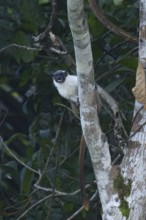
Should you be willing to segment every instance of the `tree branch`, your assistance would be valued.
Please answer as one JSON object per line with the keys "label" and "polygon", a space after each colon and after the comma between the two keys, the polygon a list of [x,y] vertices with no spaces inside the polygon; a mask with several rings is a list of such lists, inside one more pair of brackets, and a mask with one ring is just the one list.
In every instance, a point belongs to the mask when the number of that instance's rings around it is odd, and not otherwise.
{"label": "tree branch", "polygon": [[51,0],[52,6],[52,10],[49,23],[45,30],[37,36],[35,37],[35,41],[37,42],[44,41],[47,37],[48,39],[49,33],[51,30],[53,26],[54,22],[56,18],[57,5],[57,1],[55,0]]}
{"label": "tree branch", "polygon": [[20,45],[15,43],[11,43],[13,44],[10,44],[0,49],[0,53],[7,49],[11,47],[15,47],[28,50],[33,51],[38,51],[42,49],[34,47],[29,47],[24,45]]}
{"label": "tree branch", "polygon": [[26,164],[15,155],[7,146],[3,141],[1,136],[0,138],[0,143],[7,151],[16,161],[25,167],[29,170],[33,172],[34,173],[38,174],[39,176],[39,171],[36,170],[32,168]]}
{"label": "tree branch", "polygon": [[[67,219],[67,220],[71,220],[75,218],[84,208],[84,206],[81,206],[79,209],[68,218]],[[95,197],[96,199],[97,194],[97,190],[93,195],[89,200],[89,201],[93,201],[94,199]]]}
{"label": "tree branch", "polygon": [[88,0],[90,6],[95,16],[103,25],[105,27],[117,35],[123,38],[127,39],[132,42],[138,44],[138,38],[135,36],[124,30],[118,26],[114,24],[106,18],[106,16],[102,13],[100,8],[96,1],[94,0]]}
{"label": "tree branch", "polygon": [[[52,197],[52,194],[50,194],[45,197],[41,199],[35,203],[22,213],[21,216],[20,216],[15,220],[19,220],[21,219],[32,209],[41,203],[48,199]],[[55,190],[55,191],[56,195],[55,193],[54,197],[71,196],[75,195],[80,192],[80,188],[79,190],[77,190],[71,193],[66,193]],[[94,193],[94,194],[90,199],[91,202],[95,197],[96,194],[97,196],[97,192]],[[52,189],[49,189],[49,187],[47,191],[51,191],[52,193]],[[90,184],[86,185],[87,189],[90,185],[88,185]],[[83,206],[79,209],[82,210],[84,207]],[[39,187],[38,188],[39,190]]]}

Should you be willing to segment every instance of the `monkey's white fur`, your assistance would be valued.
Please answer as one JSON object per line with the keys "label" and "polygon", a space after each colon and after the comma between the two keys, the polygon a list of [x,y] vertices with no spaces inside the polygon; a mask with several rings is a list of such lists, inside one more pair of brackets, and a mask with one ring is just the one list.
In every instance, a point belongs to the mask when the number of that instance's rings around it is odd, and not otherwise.
{"label": "monkey's white fur", "polygon": [[61,96],[71,101],[76,102],[77,102],[78,92],[78,83],[77,76],[73,75],[69,75],[69,73],[66,77],[64,82],[62,83],[57,83],[54,79],[53,82],[58,91]]}

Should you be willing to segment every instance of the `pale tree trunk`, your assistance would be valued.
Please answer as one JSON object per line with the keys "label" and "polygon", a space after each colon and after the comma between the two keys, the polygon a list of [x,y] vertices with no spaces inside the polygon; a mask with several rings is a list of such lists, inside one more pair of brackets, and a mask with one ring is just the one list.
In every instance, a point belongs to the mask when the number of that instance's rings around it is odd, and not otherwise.
{"label": "pale tree trunk", "polygon": [[[97,107],[95,89],[94,72],[90,38],[87,22],[83,6],[83,0],[67,0],[68,14],[69,23],[73,38],[77,70],[80,108],[80,113],[82,129],[91,158],[98,189],[101,203],[102,205],[102,220],[146,220],[146,207],[145,209],[146,202],[146,167],[145,132],[146,128],[145,126],[135,134],[135,130],[133,128],[132,134],[134,134],[130,139],[129,146],[125,151],[125,157],[121,166],[115,168],[115,175],[110,175],[113,173],[114,167],[111,166],[111,162],[108,143],[105,136],[102,132],[97,115]],[[141,22],[146,21],[146,0],[141,0],[141,10],[142,10],[140,22],[140,28],[142,41],[140,41],[139,58],[140,62],[143,57],[146,62],[146,42],[145,38],[146,30],[145,24]],[[141,110],[137,116],[134,125],[136,128],[143,124],[146,119],[146,114],[144,110]],[[135,114],[142,105],[136,101],[135,106]]]}
{"label": "pale tree trunk", "polygon": [[139,220],[146,220],[146,123],[145,125],[146,119],[146,111],[143,107],[146,101],[146,89],[145,91],[146,85],[145,77],[146,59],[146,0],[140,0],[140,11],[139,16],[140,14],[139,37],[139,66],[142,65],[143,69],[140,73],[139,78],[137,75],[136,79],[137,83],[139,79],[140,84],[136,87],[138,94],[136,97],[139,101],[143,102],[143,104],[137,101],[135,102],[134,115],[133,123],[131,131],[131,135],[134,135],[130,139],[127,151],[121,167],[123,172],[124,179],[128,181],[131,185],[130,189],[130,193],[127,199],[130,212],[128,220],[138,219]]}
{"label": "pale tree trunk", "polygon": [[[114,207],[118,206],[119,202],[116,202],[117,197],[117,193],[114,193],[113,186],[113,181],[110,176],[111,164],[111,160],[109,151],[109,147],[105,136],[102,132],[99,122],[97,114],[97,109],[96,96],[94,74],[93,61],[91,47],[90,37],[86,18],[83,7],[83,0],[67,0],[68,12],[68,17],[73,38],[75,53],[77,72],[78,79],[79,85],[78,84],[79,91],[80,113],[82,129],[90,154],[97,183],[101,201],[102,205],[103,213],[108,213],[108,210],[110,210],[110,206],[114,206],[111,201],[111,198],[113,202],[118,204]],[[114,211],[115,214],[115,208]]]}

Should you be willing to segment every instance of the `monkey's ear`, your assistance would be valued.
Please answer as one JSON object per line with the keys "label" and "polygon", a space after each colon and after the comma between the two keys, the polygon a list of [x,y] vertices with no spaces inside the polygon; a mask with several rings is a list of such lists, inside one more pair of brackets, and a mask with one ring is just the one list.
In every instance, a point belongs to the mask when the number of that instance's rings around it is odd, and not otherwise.
{"label": "monkey's ear", "polygon": [[65,78],[68,74],[69,73],[65,71],[63,73]]}

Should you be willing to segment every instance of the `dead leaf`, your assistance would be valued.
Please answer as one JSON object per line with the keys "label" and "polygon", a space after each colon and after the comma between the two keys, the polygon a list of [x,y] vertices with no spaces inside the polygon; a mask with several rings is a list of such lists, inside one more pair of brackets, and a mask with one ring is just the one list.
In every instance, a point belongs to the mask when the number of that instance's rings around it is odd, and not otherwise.
{"label": "dead leaf", "polygon": [[136,74],[136,84],[134,88],[133,87],[132,92],[136,100],[141,103],[146,104],[146,91],[145,84],[146,86],[145,81],[145,76],[144,69],[141,63],[138,66]]}

